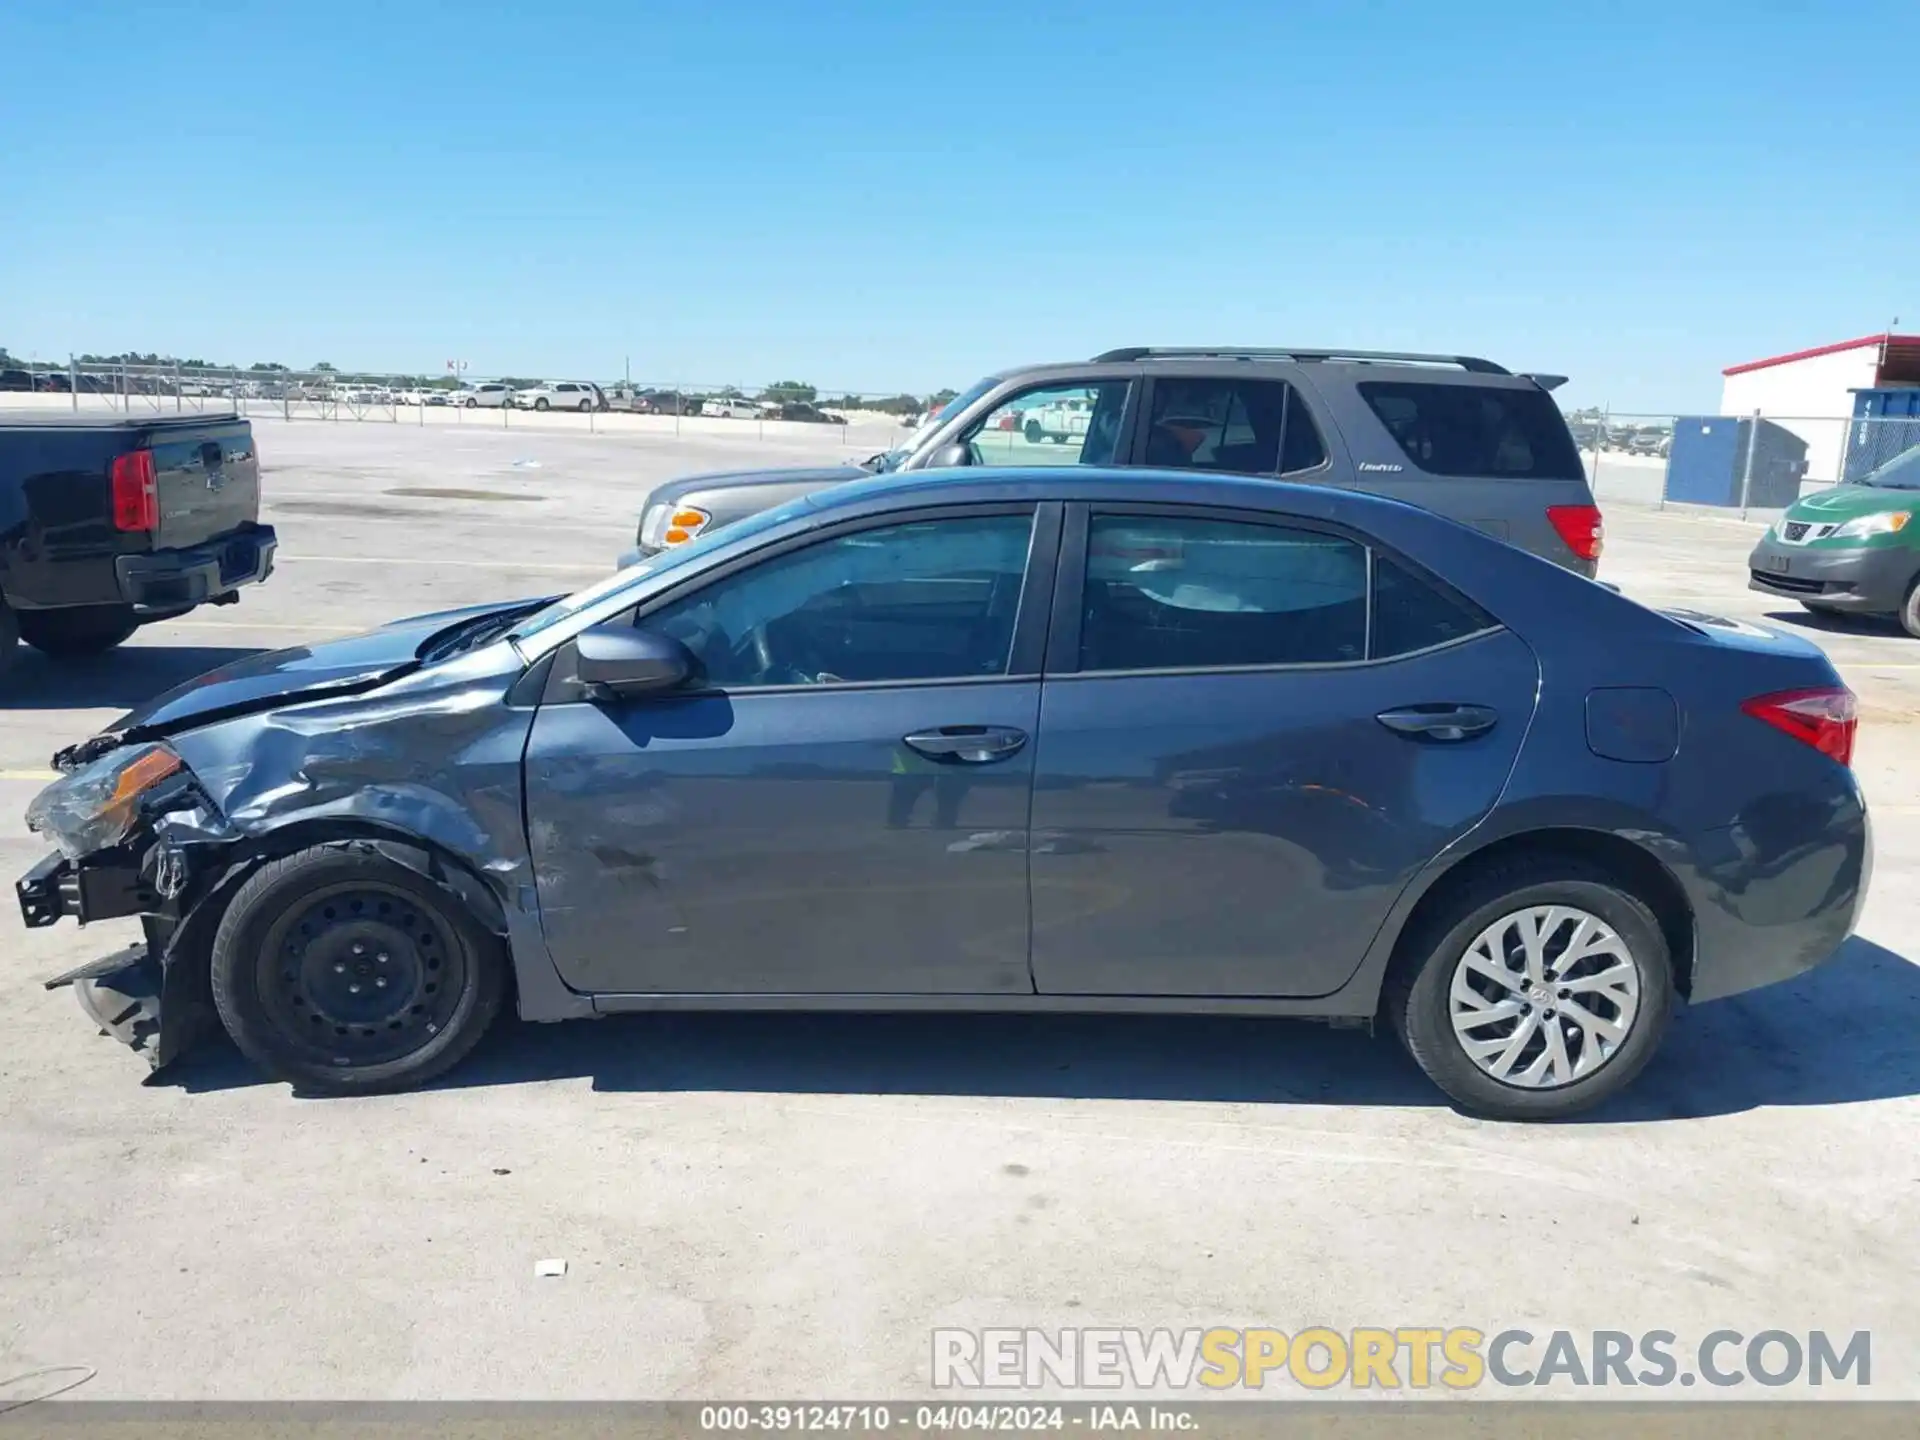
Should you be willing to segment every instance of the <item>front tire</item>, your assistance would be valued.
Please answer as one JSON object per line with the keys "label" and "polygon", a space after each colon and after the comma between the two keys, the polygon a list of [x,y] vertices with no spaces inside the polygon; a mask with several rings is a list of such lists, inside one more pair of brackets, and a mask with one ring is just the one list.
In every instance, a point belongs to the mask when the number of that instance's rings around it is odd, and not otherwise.
{"label": "front tire", "polygon": [[316,846],[267,864],[246,881],[229,904],[213,941],[210,978],[216,1010],[239,1049],[268,1073],[312,1093],[355,1094],[415,1088],[464,1059],[493,1023],[505,995],[508,961],[503,942],[485,929],[451,891],[362,841]]}
{"label": "front tire", "polygon": [[1903,628],[1909,636],[1920,639],[1920,576],[1916,576],[1908,588],[1898,618]]}
{"label": "front tire", "polygon": [[536,398],[533,408],[539,411],[545,411],[550,408],[548,400],[544,397]]}
{"label": "front tire", "polygon": [[112,605],[21,612],[18,616],[19,637],[53,659],[85,658],[103,653],[122,643],[138,629],[139,623],[130,606]]}
{"label": "front tire", "polygon": [[1490,1119],[1533,1120],[1563,1119],[1599,1104],[1629,1085],[1657,1049],[1672,1011],[1672,961],[1662,928],[1650,908],[1604,868],[1576,857],[1543,856],[1500,866],[1475,879],[1409,938],[1385,993],[1386,1016],[1423,1072],[1465,1110]]}

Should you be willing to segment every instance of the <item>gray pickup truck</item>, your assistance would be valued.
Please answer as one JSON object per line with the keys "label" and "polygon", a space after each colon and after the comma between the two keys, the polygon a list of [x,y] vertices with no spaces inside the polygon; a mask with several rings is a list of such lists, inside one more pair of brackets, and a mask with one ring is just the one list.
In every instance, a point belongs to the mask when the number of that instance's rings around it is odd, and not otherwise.
{"label": "gray pickup truck", "polygon": [[239,588],[264,580],[272,569],[277,539],[272,527],[259,524],[259,467],[250,422],[236,415],[89,416],[51,412],[0,416],[0,674],[10,667],[20,640],[56,659],[98,654],[122,642],[144,623],[178,616],[202,604],[227,604],[237,600]]}

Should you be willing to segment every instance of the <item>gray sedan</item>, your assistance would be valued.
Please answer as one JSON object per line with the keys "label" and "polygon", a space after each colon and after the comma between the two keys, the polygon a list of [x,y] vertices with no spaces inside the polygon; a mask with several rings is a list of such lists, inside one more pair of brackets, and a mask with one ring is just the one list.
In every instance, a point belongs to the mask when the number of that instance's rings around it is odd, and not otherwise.
{"label": "gray sedan", "polygon": [[1857,920],[1869,870],[1868,819],[1851,772],[1854,702],[1818,649],[1783,633],[1702,615],[1659,613],[1473,530],[1389,499],[1263,480],[1057,467],[887,475],[797,500],[651,558],[578,595],[405,620],[363,637],[247,659],[160,698],[57,758],[65,774],[33,803],[29,822],[58,848],[18,883],[27,924],[144,914],[144,943],[68,976],[97,1023],[164,1065],[215,1019],[260,1066],[310,1092],[363,1092],[426,1082],[472,1051],[509,995],[532,1021],[668,1008],[1206,1011],[1385,1023],[1456,1103],[1490,1117],[1558,1118],[1616,1093],[1645,1065],[1674,1009],[1797,975],[1831,955]]}

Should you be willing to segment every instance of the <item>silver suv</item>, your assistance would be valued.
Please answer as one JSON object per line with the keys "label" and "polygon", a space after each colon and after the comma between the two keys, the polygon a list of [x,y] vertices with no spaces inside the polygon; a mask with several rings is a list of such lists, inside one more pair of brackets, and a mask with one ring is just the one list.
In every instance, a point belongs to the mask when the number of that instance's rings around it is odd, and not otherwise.
{"label": "silver suv", "polygon": [[1516,373],[1478,357],[1327,350],[1135,347],[1108,351],[1085,362],[1024,367],[988,376],[950,402],[901,447],[854,466],[724,472],[674,480],[654,489],[640,515],[637,555],[653,553],[801,495],[874,472],[956,466],[1009,467],[1090,464],[1245,474],[1361,490],[1404,500],[1460,521],[1585,575],[1595,574],[1602,544],[1601,520],[1578,449],[1550,392],[1565,377]]}

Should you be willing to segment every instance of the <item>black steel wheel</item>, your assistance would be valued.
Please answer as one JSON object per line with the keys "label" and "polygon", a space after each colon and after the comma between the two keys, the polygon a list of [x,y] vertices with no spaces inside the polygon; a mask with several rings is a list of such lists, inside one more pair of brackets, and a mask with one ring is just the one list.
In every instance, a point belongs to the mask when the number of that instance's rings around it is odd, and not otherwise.
{"label": "black steel wheel", "polygon": [[483,929],[453,892],[363,841],[304,850],[262,868],[235,894],[214,941],[211,975],[216,1008],[239,1048],[268,1071],[309,1090],[356,1093],[414,1086],[454,1064],[478,1042],[499,1009],[505,986],[506,957],[500,939]]}

